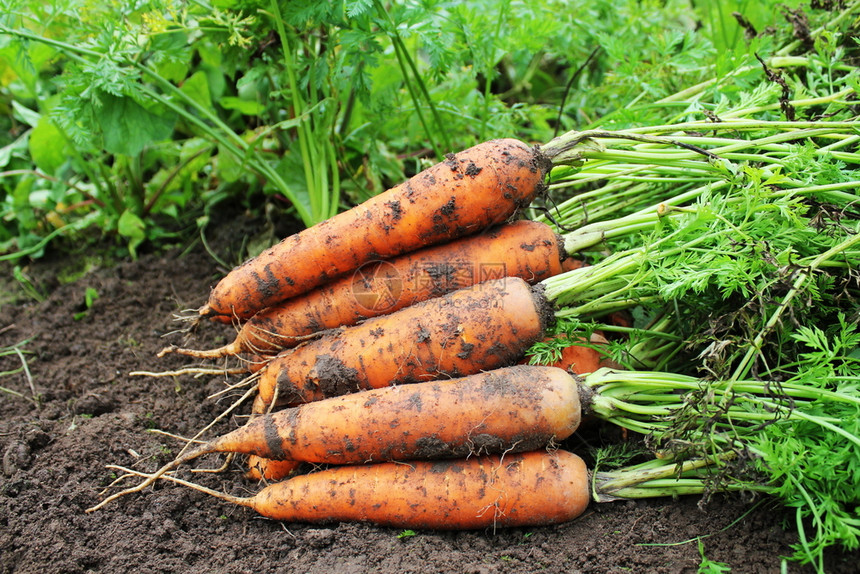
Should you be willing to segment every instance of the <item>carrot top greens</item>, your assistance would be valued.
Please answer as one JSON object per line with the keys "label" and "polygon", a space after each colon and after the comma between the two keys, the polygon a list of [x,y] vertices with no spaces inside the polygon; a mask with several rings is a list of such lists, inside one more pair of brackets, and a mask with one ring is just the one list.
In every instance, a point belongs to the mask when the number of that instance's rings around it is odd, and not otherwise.
{"label": "carrot top greens", "polygon": [[807,349],[789,369],[795,374],[784,380],[707,380],[665,373],[639,372],[598,372],[585,378],[596,392],[591,408],[619,425],[648,435],[650,445],[662,455],[656,460],[606,472],[596,469],[594,495],[598,501],[610,496],[625,498],[745,490],[771,494],[795,511],[800,542],[796,547],[798,559],[812,561],[822,571],[823,549],[837,543],[850,550],[860,547],[860,431],[860,377],[858,373],[860,330],[841,316],[837,325],[826,331],[816,327],[801,329],[793,336]]}
{"label": "carrot top greens", "polygon": [[[553,205],[538,217],[565,233],[565,247],[592,264],[545,280],[545,295],[557,304],[558,330],[578,340],[599,328],[611,341],[599,349],[630,372],[601,370],[584,378],[584,384],[594,390],[591,408],[602,417],[644,435],[651,459],[624,467],[609,450],[597,452],[593,488],[595,499],[743,490],[770,494],[794,510],[799,538],[795,556],[823,572],[823,552],[829,545],[860,548],[860,190],[859,123],[854,105],[860,71],[846,55],[839,33],[818,29],[814,47],[794,41],[748,64],[647,104],[649,121],[635,121],[635,113],[611,115],[582,130],[562,134],[541,148],[557,164],[549,179]],[[557,356],[561,342],[555,339],[533,346],[531,362],[549,362]],[[609,314],[622,309],[632,317],[632,326],[615,324]],[[758,82],[733,85],[737,79],[759,70]]]}

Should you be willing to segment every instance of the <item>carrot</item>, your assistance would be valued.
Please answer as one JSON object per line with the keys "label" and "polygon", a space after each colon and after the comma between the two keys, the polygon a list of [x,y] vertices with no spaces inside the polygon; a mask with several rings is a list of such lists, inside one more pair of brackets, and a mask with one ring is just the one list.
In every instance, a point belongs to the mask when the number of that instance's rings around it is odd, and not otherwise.
{"label": "carrot", "polygon": [[586,262],[581,259],[569,256],[565,251],[564,253],[565,257],[562,261],[562,271],[565,272],[570,271],[588,266]]}
{"label": "carrot", "polygon": [[274,460],[254,455],[250,455],[247,460],[248,470],[245,474],[245,477],[251,480],[255,480],[276,481],[285,479],[296,474],[299,470],[303,463],[301,461],[281,460]]}
{"label": "carrot", "polygon": [[[429,382],[370,390],[302,405],[258,417],[241,427],[181,455],[151,475],[130,471],[128,475],[145,476],[144,482],[112,495],[88,510],[94,510],[119,497],[144,489],[160,478],[168,478],[180,465],[203,455],[222,452],[251,454],[273,460],[304,461],[313,463],[358,465],[383,460],[404,463],[409,460],[518,452],[551,445],[566,438],[576,430],[583,414],[590,414],[622,427],[651,437],[658,445],[676,438],[678,420],[673,418],[688,405],[689,395],[703,390],[702,380],[672,373],[625,371],[602,368],[581,378],[556,367],[517,365],[453,380]],[[773,401],[770,381],[709,381],[709,390],[724,409],[720,426],[700,430],[717,443],[734,440],[727,427],[753,432],[781,406]],[[647,464],[636,482],[612,479],[613,472],[598,477],[633,495],[637,482],[672,476],[672,464],[666,474],[654,475]],[[808,402],[820,397],[813,389],[801,388],[797,399]],[[662,491],[652,489],[647,497]]]}
{"label": "carrot", "polygon": [[550,162],[539,150],[514,139],[501,139],[486,142],[447,157],[445,161],[428,168],[405,182],[323,222],[289,237],[233,270],[216,285],[199,314],[227,321],[248,319],[261,309],[302,293],[353,271],[368,262],[387,258],[478,232],[506,220],[520,208],[528,205],[543,186]]}
{"label": "carrot", "polygon": [[[303,464],[303,461],[285,460],[276,460],[269,458],[251,454],[247,456],[246,464],[248,468],[245,474],[245,477],[252,480],[262,480],[272,482],[282,480],[290,477],[298,473]],[[268,405],[265,405],[257,394],[252,405],[250,421],[253,421],[259,415],[269,414]]]}
{"label": "carrot", "polygon": [[335,467],[269,485],[252,497],[235,497],[166,475],[162,478],[196,489],[228,502],[248,507],[268,518],[291,522],[324,523],[343,521],[366,522],[381,526],[416,529],[478,529],[494,527],[535,526],[563,523],[580,516],[590,502],[589,474],[583,460],[573,453],[558,450],[482,456],[444,461],[420,461],[407,464],[388,462],[355,466]]}
{"label": "carrot", "polygon": [[[579,374],[583,374],[595,371],[602,366],[602,361],[603,357],[599,350],[583,341],[583,344],[574,343],[566,346],[561,350],[561,358],[552,364]],[[606,339],[597,333],[593,333],[590,342],[591,345],[607,344]]]}
{"label": "carrot", "polygon": [[[592,372],[602,366],[616,366],[610,362],[594,346],[609,343],[600,333],[596,332],[591,335],[591,345],[573,343],[563,348],[559,359],[547,366],[556,367],[580,375]],[[274,481],[285,479],[292,475],[299,464],[291,461],[277,461],[255,455],[249,455],[248,462],[249,471],[246,477]],[[252,414],[262,414],[265,410],[265,405],[260,401],[258,396],[252,409]],[[540,377],[544,375],[541,371],[531,371],[530,376]],[[503,368],[494,372],[507,374],[507,369]],[[476,407],[473,412],[483,412],[482,408]],[[518,364],[527,364],[529,359],[524,359]],[[556,438],[565,438],[559,434]],[[568,413],[567,409],[559,412]],[[574,404],[579,404],[578,398]],[[437,400],[433,405],[439,405]],[[594,420],[593,415],[588,418]]]}
{"label": "carrot", "polygon": [[559,238],[550,226],[535,221],[521,220],[492,228],[488,232],[463,238],[443,245],[429,247],[388,260],[374,262],[361,267],[353,274],[258,312],[243,325],[234,341],[218,349],[199,351],[171,346],[162,350],[158,356],[173,352],[204,359],[210,359],[247,352],[270,354],[295,346],[316,332],[342,326],[353,325],[364,319],[390,313],[418,302],[487,280],[508,276],[519,277],[533,284],[575,265],[566,262]]}
{"label": "carrot", "polygon": [[460,378],[376,389],[330,398],[260,415],[243,426],[210,441],[186,453],[170,464],[170,469],[205,454],[220,452],[248,454],[270,459],[332,464],[353,464],[375,461],[445,458],[479,454],[531,450],[570,437],[580,422],[579,384],[571,375],[556,367],[516,365]]}
{"label": "carrot", "polygon": [[555,360],[543,362],[533,363],[533,358],[525,358],[519,363],[524,364],[543,364],[558,367],[578,375],[590,373],[602,367],[606,367],[619,369],[622,367],[601,352],[600,347],[606,346],[609,342],[601,331],[594,331],[587,342],[584,337],[572,338],[563,333],[549,337],[544,338],[542,342],[562,341],[566,344],[560,350],[560,356]]}
{"label": "carrot", "polygon": [[441,378],[462,376],[515,363],[542,334],[553,316],[541,293],[519,278],[504,278],[487,282],[440,297],[415,304],[388,315],[372,318],[358,325],[341,329],[282,353],[270,361],[259,373],[258,399],[264,406],[301,403],[361,390]]}

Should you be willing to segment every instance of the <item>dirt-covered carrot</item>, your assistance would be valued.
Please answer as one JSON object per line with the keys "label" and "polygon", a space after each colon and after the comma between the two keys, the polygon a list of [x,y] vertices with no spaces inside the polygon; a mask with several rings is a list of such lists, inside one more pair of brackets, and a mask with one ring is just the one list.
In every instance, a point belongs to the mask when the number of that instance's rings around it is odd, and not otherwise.
{"label": "dirt-covered carrot", "polygon": [[[860,437],[834,424],[837,420],[815,413],[815,405],[823,399],[855,410],[860,401],[855,395],[828,391],[811,384],[749,380],[704,381],[693,377],[663,372],[629,371],[601,368],[580,378],[556,367],[518,365],[451,381],[422,383],[372,390],[324,400],[257,417],[246,426],[215,439],[175,459],[152,474],[128,473],[147,477],[142,483],[111,495],[91,510],[132,492],[139,492],[193,458],[215,452],[248,453],[273,459],[355,464],[384,459],[403,463],[420,458],[455,456],[467,453],[512,452],[562,440],[575,430],[581,415],[591,415],[629,430],[650,436],[650,442],[661,447],[676,443],[681,435],[688,448],[705,445],[709,448],[726,446],[726,453],[735,454],[735,440],[754,441],[764,426],[803,422],[839,435],[860,446]],[[607,495],[656,477],[650,470],[643,475],[636,473],[602,488]],[[663,477],[674,477],[673,465],[660,471]],[[704,484],[694,485],[699,493]]]}
{"label": "dirt-covered carrot", "polygon": [[533,450],[567,438],[576,430],[580,420],[579,384],[571,375],[556,367],[516,365],[460,378],[376,389],[326,399],[258,416],[245,425],[189,451],[172,463],[172,467],[209,453],[242,453],[273,459],[332,464],[352,464],[376,461],[450,458],[481,454]]}
{"label": "dirt-covered carrot", "polygon": [[248,457],[247,463],[248,469],[244,476],[251,480],[255,480],[276,481],[285,479],[295,475],[299,472],[303,464],[301,461],[283,460],[276,460],[252,455]]}
{"label": "dirt-covered carrot", "polygon": [[360,522],[399,528],[456,530],[557,524],[576,519],[587,507],[590,500],[589,473],[583,460],[575,454],[562,450],[490,455],[441,461],[418,461],[407,464],[390,462],[331,468],[269,485],[254,496],[245,498],[231,496],[166,475],[162,478],[194,488],[226,501],[248,507],[271,519],[291,522],[328,523],[341,521]]}
{"label": "dirt-covered carrot", "polygon": [[[436,379],[463,376],[512,364],[542,335],[551,316],[542,297],[518,277],[495,280],[405,308],[386,317],[377,317],[350,328],[334,331],[275,357],[261,371],[251,415],[260,415],[278,406],[300,404],[363,390]],[[277,481],[290,475],[294,469],[288,465],[274,464],[253,454],[249,459],[249,476]]]}
{"label": "dirt-covered carrot", "polygon": [[483,283],[407,307],[389,315],[372,318],[358,325],[341,329],[282,353],[270,361],[260,372],[258,392],[263,405],[296,404],[367,389],[435,379],[462,376],[515,363],[533,343],[541,338],[553,315],[538,290],[521,279],[508,277]]}
{"label": "dirt-covered carrot", "polygon": [[278,302],[303,293],[350,272],[369,262],[394,256],[475,233],[506,220],[519,209],[529,204],[543,186],[550,163],[537,149],[513,139],[499,139],[486,142],[447,157],[445,161],[428,168],[405,182],[323,222],[289,237],[233,270],[215,286],[207,303],[198,311],[202,317],[219,317],[228,321],[248,319],[257,312]]}
{"label": "dirt-covered carrot", "polygon": [[[696,494],[714,491],[713,470],[737,454],[732,452],[685,460],[669,456],[610,471],[588,470],[582,459],[567,450],[543,450],[437,461],[386,462],[334,467],[269,485],[252,497],[237,497],[166,474],[158,477],[115,465],[109,468],[147,479],[145,483],[158,478],[177,483],[229,502],[250,508],[262,515],[276,520],[322,524],[336,522],[364,522],[382,526],[416,529],[458,530],[524,526],[543,526],[567,522],[580,516],[591,501],[599,502]],[[716,486],[718,491],[751,490],[767,491],[754,485],[734,483]],[[103,503],[86,510],[90,512],[101,507]]]}
{"label": "dirt-covered carrot", "polygon": [[218,349],[199,351],[169,346],[159,354],[174,352],[198,358],[210,359],[247,352],[270,354],[295,346],[314,333],[328,329],[355,324],[367,318],[390,313],[413,304],[488,280],[508,276],[519,277],[532,284],[574,267],[576,263],[561,263],[567,258],[560,246],[560,239],[551,227],[534,221],[520,220],[492,228],[485,233],[470,236],[442,245],[429,247],[393,258],[364,265],[352,274],[259,312],[243,324],[234,341]]}

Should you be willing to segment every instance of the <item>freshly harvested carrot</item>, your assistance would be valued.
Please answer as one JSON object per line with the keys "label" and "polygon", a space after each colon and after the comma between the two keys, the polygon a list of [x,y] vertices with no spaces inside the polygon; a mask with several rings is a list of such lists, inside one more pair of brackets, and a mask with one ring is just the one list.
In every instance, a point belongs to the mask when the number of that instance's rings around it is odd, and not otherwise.
{"label": "freshly harvested carrot", "polygon": [[539,150],[515,139],[499,139],[483,143],[456,154],[449,154],[444,161],[425,170],[405,182],[323,222],[289,237],[233,270],[216,285],[199,314],[204,317],[218,317],[227,321],[248,319],[257,312],[278,302],[303,293],[357,269],[365,263],[394,256],[475,233],[506,220],[519,209],[528,205],[544,185],[545,175],[552,164]]}
{"label": "freshly harvested carrot", "polygon": [[265,407],[308,402],[361,390],[441,378],[456,377],[513,364],[541,337],[552,318],[552,311],[538,289],[534,289],[522,279],[509,277],[490,281],[407,307],[389,315],[372,318],[360,324],[331,332],[319,338],[283,352],[272,360],[259,372],[258,401]]}
{"label": "freshly harvested carrot", "polygon": [[378,461],[448,458],[482,454],[532,450],[569,437],[579,425],[581,414],[578,381],[564,370],[554,367],[516,365],[459,378],[375,389],[308,403],[255,417],[245,425],[189,451],[169,464],[172,468],[203,455],[213,453],[235,453],[255,455],[269,459],[331,464],[353,464]]}
{"label": "freshly harvested carrot", "polygon": [[[586,344],[578,344],[574,343],[566,346],[561,350],[561,358],[553,364],[576,373],[581,374],[592,372],[603,366],[602,362],[603,358],[602,354],[594,346],[590,346]],[[607,344],[608,342],[603,336],[597,333],[592,333],[590,342],[592,345]]]}
{"label": "freshly harvested carrot", "polygon": [[[440,378],[462,376],[514,363],[544,332],[550,315],[542,298],[520,279],[506,278],[405,308],[387,317],[378,317],[347,329],[335,331],[275,357],[261,371],[251,415],[259,415],[276,406],[305,403],[360,390]],[[272,464],[254,455],[248,461],[250,477],[273,481],[287,478],[295,469],[289,465]]]}
{"label": "freshly harvested carrot", "polygon": [[564,254],[568,256],[562,260],[562,272],[566,272],[588,266],[588,265],[584,260]]}
{"label": "freshly harvested carrot", "polygon": [[390,462],[331,468],[269,485],[252,497],[235,497],[166,475],[162,478],[196,489],[228,502],[248,507],[269,518],[286,522],[327,523],[342,521],[363,522],[396,528],[458,530],[559,524],[579,517],[590,502],[589,474],[583,460],[575,454],[562,450],[491,455],[441,461],[420,461],[407,464]]}
{"label": "freshly harvested carrot", "polygon": [[[276,460],[252,454],[247,457],[246,464],[248,468],[244,476],[251,480],[262,480],[272,482],[286,479],[296,474],[304,463],[302,461],[286,460]],[[263,403],[258,394],[252,404],[250,422],[260,415],[269,414],[270,410],[267,405]]]}
{"label": "freshly harvested carrot", "polygon": [[534,221],[521,220],[495,227],[485,233],[470,236],[442,245],[429,247],[388,260],[378,261],[362,266],[353,274],[260,311],[243,324],[234,341],[218,349],[199,351],[172,346],[161,350],[159,356],[172,352],[203,359],[210,359],[247,352],[270,354],[295,346],[316,332],[337,327],[352,325],[368,318],[390,313],[413,304],[491,279],[512,276],[534,283],[574,267],[577,263],[568,263],[558,236],[550,226]]}

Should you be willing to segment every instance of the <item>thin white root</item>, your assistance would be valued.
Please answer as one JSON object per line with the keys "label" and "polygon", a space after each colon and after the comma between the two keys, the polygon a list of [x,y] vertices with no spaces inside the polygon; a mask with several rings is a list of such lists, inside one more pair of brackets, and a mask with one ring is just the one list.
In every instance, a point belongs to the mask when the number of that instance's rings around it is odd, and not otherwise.
{"label": "thin white root", "polygon": [[198,438],[219,421],[227,416],[256,391],[258,385],[254,385],[239,399],[232,404],[209,424],[198,432],[195,436],[185,440],[186,444],[172,461],[163,466],[153,474],[148,474],[113,465],[106,465],[111,469],[118,470],[127,473],[114,481],[111,486],[120,482],[130,475],[145,477],[144,481],[137,485],[115,493],[94,506],[85,510],[88,512],[92,512],[121,497],[136,492],[140,492],[160,478],[173,479],[169,474],[182,463],[190,459],[183,456],[191,444],[199,442]]}
{"label": "thin white root", "polygon": [[210,395],[209,395],[208,399],[214,399],[219,397],[222,395],[245,386],[251,383],[260,377],[259,373],[255,373],[238,382],[230,385],[219,391]]}
{"label": "thin white root", "polygon": [[195,375],[195,379],[205,375],[230,375],[247,373],[247,369],[239,367],[230,369],[224,368],[217,369],[213,368],[191,367],[170,371],[155,372],[145,371],[135,371],[129,372],[129,376],[146,376],[158,378],[162,378],[189,375]]}
{"label": "thin white root", "polygon": [[189,438],[178,435],[165,431],[158,429],[149,429],[148,432],[149,432],[184,442],[187,444],[192,443],[200,444],[204,444],[206,441]]}
{"label": "thin white root", "polygon": [[120,471],[126,473],[117,479],[111,484],[116,484],[124,479],[132,476],[145,477],[145,480],[135,486],[130,487],[115,493],[109,496],[94,506],[85,510],[85,512],[90,513],[103,507],[113,501],[128,494],[141,491],[153,483],[159,478],[169,478],[170,473],[184,461],[177,458],[165,465],[152,474],[148,474],[117,465],[106,465],[106,468]]}
{"label": "thin white root", "polygon": [[[139,471],[131,471],[125,467],[121,467],[112,465],[106,465],[106,468],[118,470],[122,470],[125,474],[120,475],[102,490],[99,494],[99,496],[104,496],[110,489],[129,478],[140,476],[141,472]],[[172,471],[167,471],[161,472],[162,468],[159,472],[164,475],[169,475]],[[128,491],[137,490],[137,487],[131,487]]]}
{"label": "thin white root", "polygon": [[135,475],[127,473],[118,477],[105,487],[99,494],[100,496],[104,496],[106,493],[108,491],[115,486],[126,479]]}
{"label": "thin white root", "polygon": [[237,453],[229,453],[226,457],[223,464],[219,467],[214,469],[191,469],[191,473],[209,473],[214,474],[224,472],[227,470],[234,459]]}
{"label": "thin white root", "polygon": [[[304,335],[288,335],[256,327],[245,335],[245,344],[249,352],[262,356],[273,356],[283,351],[287,351],[308,342],[319,338],[332,329],[325,329]],[[259,347],[253,341],[254,336],[265,341],[268,347]],[[274,346],[272,341],[283,341],[283,345]],[[264,336],[257,335],[257,333],[261,334]]]}
{"label": "thin white root", "polygon": [[188,448],[192,441],[195,441],[218,422],[227,416],[253,394],[257,389],[259,385],[255,384],[248,389],[244,395],[234,402],[226,409],[196,434],[190,440],[180,451],[177,456],[177,458],[181,457]]}
{"label": "thin white root", "polygon": [[[247,498],[237,497],[208,488],[173,476],[168,474],[163,474],[158,476],[137,471],[114,465],[108,465],[107,468],[124,472],[146,479],[140,484],[145,485],[152,484],[156,479],[161,479],[176,483],[228,502],[243,506],[252,506],[253,502],[253,498]],[[85,510],[89,513],[96,510],[102,506],[108,499],[100,504]]]}

